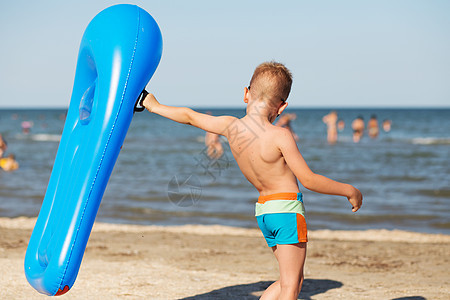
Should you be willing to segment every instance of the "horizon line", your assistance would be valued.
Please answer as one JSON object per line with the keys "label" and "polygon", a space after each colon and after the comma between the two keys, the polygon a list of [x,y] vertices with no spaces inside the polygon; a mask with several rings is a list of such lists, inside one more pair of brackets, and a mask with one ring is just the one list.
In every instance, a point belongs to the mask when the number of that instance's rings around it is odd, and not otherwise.
{"label": "horizon line", "polygon": [[[286,110],[295,109],[316,109],[347,110],[359,109],[366,110],[384,109],[387,110],[413,109],[419,110],[422,109],[450,109],[450,106],[289,106]],[[0,106],[0,110],[68,110],[69,107],[60,106],[22,107],[7,107],[9,106],[4,107]],[[245,106],[203,106],[191,105],[187,107],[204,110],[209,109],[215,110],[213,109],[245,109]],[[174,106],[177,107],[183,107],[181,106]]]}

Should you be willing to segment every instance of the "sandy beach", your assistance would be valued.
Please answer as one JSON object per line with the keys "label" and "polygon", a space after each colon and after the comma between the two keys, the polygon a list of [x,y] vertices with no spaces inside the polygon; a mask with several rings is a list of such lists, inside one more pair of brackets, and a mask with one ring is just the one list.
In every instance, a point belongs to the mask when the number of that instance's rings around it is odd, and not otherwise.
{"label": "sandy beach", "polygon": [[[96,223],[90,238],[77,280],[71,290],[63,297],[67,299],[158,299],[257,299],[268,285],[277,279],[278,273],[276,261],[258,230],[226,227],[193,225],[166,227],[123,225]],[[448,299],[450,292],[450,236],[399,231],[371,230],[367,231],[310,231],[304,283],[299,299]],[[43,299],[48,297],[38,293],[27,283],[23,270],[23,261],[27,244],[36,219],[27,218],[0,218],[0,263],[3,270],[0,275],[0,299]]]}

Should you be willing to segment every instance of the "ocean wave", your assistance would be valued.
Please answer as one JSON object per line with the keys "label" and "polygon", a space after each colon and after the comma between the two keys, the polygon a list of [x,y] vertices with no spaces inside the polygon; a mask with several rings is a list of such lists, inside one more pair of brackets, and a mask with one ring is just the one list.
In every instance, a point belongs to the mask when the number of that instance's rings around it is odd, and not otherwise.
{"label": "ocean wave", "polygon": [[450,222],[434,222],[436,223],[431,223],[431,226],[442,229],[450,229]]}
{"label": "ocean wave", "polygon": [[221,212],[179,209],[173,209],[173,206],[163,208],[135,206],[123,205],[117,205],[107,210],[103,209],[99,214],[100,219],[105,218],[113,218],[115,222],[120,221],[130,222],[141,221],[146,224],[151,224],[155,221],[164,221],[173,218],[178,218],[186,220],[196,223],[202,223],[201,221],[208,223],[207,219],[216,219],[225,220],[231,223],[241,221],[254,222],[254,216],[249,214],[243,213]]}
{"label": "ocean wave", "polygon": [[423,182],[427,180],[429,178],[422,176],[418,176],[400,175],[401,176],[390,175],[384,176],[382,175],[378,177],[378,179],[384,182],[389,181],[398,181],[405,182],[403,181],[416,182]]}
{"label": "ocean wave", "polygon": [[19,140],[29,140],[41,142],[59,142],[61,139],[61,135],[57,134],[18,134],[14,137]]}
{"label": "ocean wave", "polygon": [[438,157],[438,156],[435,152],[427,151],[415,151],[411,152],[387,152],[384,156],[384,157],[391,158],[430,158]]}
{"label": "ocean wave", "polygon": [[450,198],[450,189],[421,189],[417,191],[419,194],[430,197],[443,198]]}
{"label": "ocean wave", "polygon": [[332,221],[349,222],[353,224],[368,224],[387,223],[391,222],[392,223],[413,222],[428,221],[435,220],[437,216],[430,214],[382,214],[378,213],[354,215],[350,213],[339,213],[327,212],[311,211],[308,212],[308,216],[315,219],[317,221],[322,219],[326,219],[328,221]]}
{"label": "ocean wave", "polygon": [[446,138],[428,137],[417,137],[419,138],[414,138],[411,140],[412,144],[421,145],[450,145],[450,138]]}

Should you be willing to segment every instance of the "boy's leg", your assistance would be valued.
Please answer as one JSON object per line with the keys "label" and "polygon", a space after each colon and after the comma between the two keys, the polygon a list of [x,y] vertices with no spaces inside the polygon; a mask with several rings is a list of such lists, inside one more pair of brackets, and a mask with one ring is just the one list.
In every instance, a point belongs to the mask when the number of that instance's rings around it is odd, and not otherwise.
{"label": "boy's leg", "polygon": [[[278,299],[278,296],[279,298],[281,288],[280,287],[280,280],[276,280],[278,281],[273,282],[264,292],[261,297],[260,300],[269,300]],[[277,246],[275,246],[271,248],[278,262],[277,251]]]}
{"label": "boy's leg", "polygon": [[280,280],[275,282],[265,290],[261,298],[262,300],[275,299],[297,299],[299,293],[303,282],[303,269],[306,256],[306,243],[298,243],[296,244],[278,245],[272,248],[279,264],[280,276]]}
{"label": "boy's leg", "polygon": [[303,271],[306,254],[306,243],[297,243],[299,244],[277,245],[276,256],[279,264],[280,274],[280,286],[281,290],[279,299],[297,299],[303,283]]}

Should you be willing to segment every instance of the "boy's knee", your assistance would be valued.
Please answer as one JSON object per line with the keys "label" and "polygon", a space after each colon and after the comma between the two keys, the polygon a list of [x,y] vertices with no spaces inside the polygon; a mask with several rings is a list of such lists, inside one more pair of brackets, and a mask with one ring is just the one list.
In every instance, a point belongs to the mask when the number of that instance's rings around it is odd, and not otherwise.
{"label": "boy's knee", "polygon": [[283,282],[280,282],[280,286],[282,291],[285,293],[287,293],[297,295],[299,294],[301,286],[301,283],[300,283],[296,281],[287,281]]}
{"label": "boy's knee", "polygon": [[287,292],[297,295],[300,293],[302,287],[303,281],[303,276],[300,276],[299,280],[280,280],[280,285],[281,289]]}

